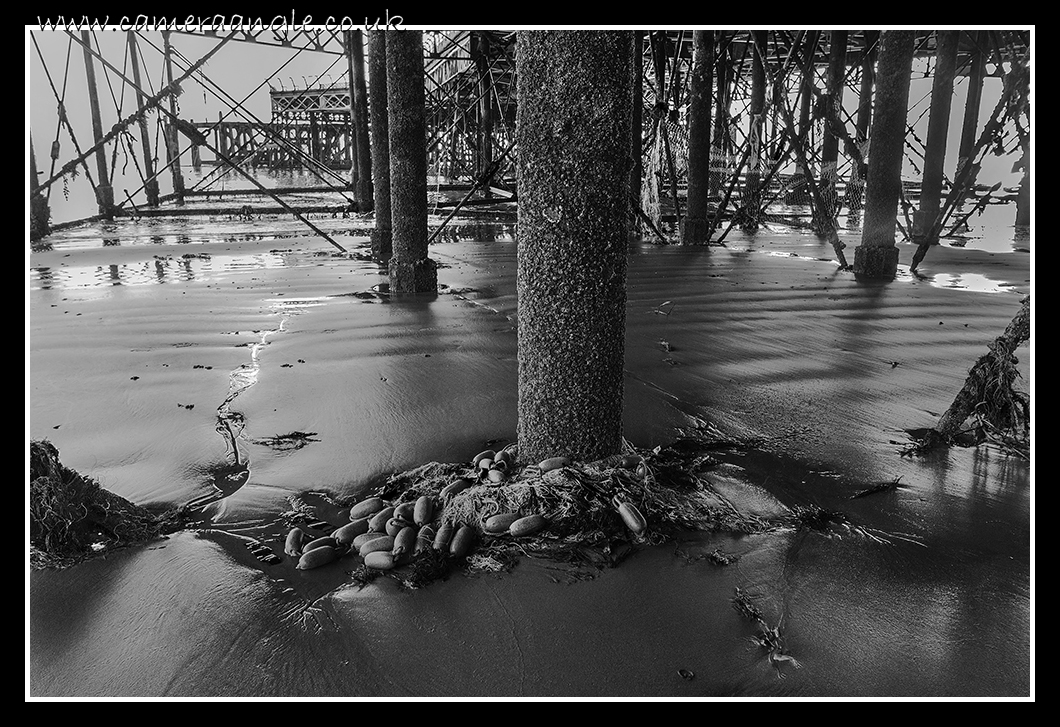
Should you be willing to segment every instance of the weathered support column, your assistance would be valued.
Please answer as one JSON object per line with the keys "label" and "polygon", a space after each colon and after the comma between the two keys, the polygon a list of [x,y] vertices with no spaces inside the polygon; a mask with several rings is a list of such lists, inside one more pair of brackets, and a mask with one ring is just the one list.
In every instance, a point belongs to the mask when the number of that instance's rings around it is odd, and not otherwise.
{"label": "weathered support column", "polygon": [[559,455],[589,462],[621,451],[626,265],[632,104],[633,33],[628,31],[520,31],[518,35],[518,167],[519,227],[517,280],[519,385],[518,438],[520,459],[528,463]]}
{"label": "weathered support column", "polygon": [[371,30],[368,36],[368,66],[371,133],[372,176],[374,187],[374,227],[372,233],[372,255],[375,260],[382,263],[388,262],[392,253],[389,145],[387,95],[386,30]]}
{"label": "weathered support column", "polygon": [[872,115],[872,97],[875,80],[875,65],[878,49],[879,31],[865,30],[863,36],[865,46],[861,61],[861,76],[856,123],[856,138],[862,157],[860,161],[854,160],[853,170],[846,191],[846,203],[850,213],[860,213],[863,207],[865,181],[867,174],[867,142]]}
{"label": "weathered support column", "polygon": [[[639,206],[642,192],[643,160],[643,49],[645,31],[637,30],[635,34],[633,55],[633,95],[631,156],[633,160],[631,179],[631,197]],[[631,229],[636,230],[640,223],[638,218],[638,223]]]}
{"label": "weathered support column", "polygon": [[[94,142],[99,145],[104,136],[92,54],[89,49],[91,48],[91,33],[84,29],[81,33],[83,52],[86,70],[86,82],[89,100]],[[114,203],[113,191],[107,169],[106,152],[105,147],[101,146],[95,152],[98,179],[98,183],[96,188],[98,211],[108,219],[113,219]]]}
{"label": "weathered support column", "polygon": [[882,31],[878,66],[875,111],[871,129],[871,147],[869,155],[865,210],[861,242],[855,250],[854,274],[868,278],[894,279],[897,271],[898,249],[895,245],[896,212],[900,196],[909,90],[915,31],[903,30]]}
{"label": "weathered support column", "polygon": [[[179,135],[177,127],[173,120],[177,117],[176,94],[171,94],[168,99],[170,115],[170,119],[165,126],[167,164],[171,171],[175,202],[179,206],[183,206],[185,186],[179,156]],[[171,59],[172,53],[170,42],[171,31],[162,31],[164,60],[167,82],[170,86],[173,82],[172,63]]]}
{"label": "weathered support column", "polygon": [[939,213],[952,97],[960,31],[937,31],[936,64],[932,87],[919,208],[914,214],[913,241],[923,242]]}
{"label": "weathered support column", "polygon": [[985,69],[985,63],[987,55],[984,51],[984,46],[987,41],[987,31],[979,30],[974,35],[976,48],[971,59],[971,66],[968,77],[968,87],[962,126],[962,133],[959,146],[956,178],[971,160],[971,156],[977,140],[978,123]]}
{"label": "weathered support column", "polygon": [[422,31],[407,29],[387,33],[386,45],[388,122],[393,253],[389,263],[390,288],[392,293],[437,292],[436,263],[428,257],[426,132],[424,70]]}
{"label": "weathered support column", "polygon": [[[141,144],[144,160],[144,176],[147,181],[144,187],[148,205],[154,207],[159,205],[159,188],[155,173],[155,160],[151,152],[149,129],[146,114],[141,113],[138,123],[141,137]],[[142,112],[147,97],[139,89],[143,88],[140,71],[138,47],[134,30],[128,32],[128,41],[132,78],[137,87],[137,108]]]}
{"label": "weathered support column", "polygon": [[[814,208],[814,229],[822,229],[822,221],[819,217],[827,215],[829,220],[834,222],[838,213],[838,197],[837,192],[838,174],[839,138],[835,134],[827,123],[822,142],[820,190],[827,208],[821,209]],[[823,101],[833,110],[825,113],[841,113],[845,83],[848,32],[844,30],[831,30],[830,34],[829,63],[826,84],[826,91]]]}
{"label": "weathered support column", "polygon": [[763,112],[765,107],[766,81],[765,59],[767,44],[767,31],[752,31],[753,55],[751,97],[748,112],[750,117],[748,141],[750,152],[748,159],[748,170],[745,182],[742,202],[744,217],[741,227],[749,231],[757,230],[759,225],[759,215],[761,203],[761,188]]}
{"label": "weathered support column", "polygon": [[713,76],[714,46],[713,31],[695,30],[692,37],[693,47],[693,65],[689,91],[688,173],[687,204],[686,215],[682,221],[682,244],[696,244],[704,242],[709,227],[707,218],[708,206],[710,163],[711,98]]}
{"label": "weathered support column", "polygon": [[358,210],[362,212],[372,211],[374,204],[372,169],[372,160],[369,136],[369,115],[365,73],[364,42],[361,30],[348,31],[347,40],[351,109],[352,135],[350,142],[353,160],[351,167],[351,184]]}
{"label": "weathered support column", "polygon": [[673,58],[672,70],[669,83],[670,85],[669,100],[669,121],[674,124],[678,124],[680,118],[679,113],[681,102],[681,91],[682,85],[680,60],[681,54],[681,49],[684,42],[684,32],[682,29],[678,34],[674,49]]}
{"label": "weathered support column", "polygon": [[[319,125],[317,112],[313,110],[309,110],[309,136],[310,156],[314,161],[319,163],[322,161],[321,155]],[[352,166],[356,169],[356,154],[353,155],[352,162]],[[356,145],[351,145],[351,151],[356,151]]]}
{"label": "weathered support column", "polygon": [[49,234],[50,230],[50,211],[46,198],[39,192],[39,180],[31,134],[30,139],[30,169],[29,173],[30,195],[30,240],[35,241]]}
{"label": "weathered support column", "polygon": [[[803,59],[800,76],[798,136],[804,140],[808,139],[811,123],[811,107],[813,102],[814,74],[814,62],[820,31],[811,30],[806,33],[803,42]],[[812,196],[808,188],[811,170],[805,169],[800,163],[796,162],[790,190],[785,197],[786,204],[811,205]]]}
{"label": "weathered support column", "polygon": [[[484,31],[474,31],[473,54],[475,61],[478,83],[478,92],[479,100],[477,109],[478,121],[478,136],[476,176],[481,178],[493,164],[493,125],[491,75],[489,59],[490,48],[489,35]],[[484,197],[492,197],[488,185],[483,190]]]}
{"label": "weathered support column", "polygon": [[[717,82],[713,132],[711,136],[712,146],[711,168],[709,194],[713,196],[719,195],[728,171],[728,156],[731,150],[728,141],[729,107],[729,86],[732,69],[732,44],[729,43],[719,59],[716,76]],[[724,32],[719,30],[717,40],[720,46]]]}
{"label": "weathered support column", "polygon": [[1031,159],[1029,146],[1030,140],[1030,133],[1020,133],[1020,142],[1023,153],[1021,158],[1017,164],[1022,167],[1022,176],[1016,200],[1016,207],[1015,226],[1029,227],[1031,223],[1030,213],[1031,209],[1030,197],[1031,187],[1031,179],[1030,175]]}

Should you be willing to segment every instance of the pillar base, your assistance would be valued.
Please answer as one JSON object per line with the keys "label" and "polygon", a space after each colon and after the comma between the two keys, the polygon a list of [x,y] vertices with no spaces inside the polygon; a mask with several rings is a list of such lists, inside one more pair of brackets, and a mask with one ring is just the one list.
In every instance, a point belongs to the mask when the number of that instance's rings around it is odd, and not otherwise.
{"label": "pillar base", "polygon": [[50,210],[47,202],[44,196],[38,193],[34,193],[30,199],[30,240],[35,241],[50,234]]}
{"label": "pillar base", "polygon": [[392,230],[389,228],[380,228],[378,227],[371,230],[371,247],[373,259],[381,263],[388,263],[392,256]]}
{"label": "pillar base", "polygon": [[109,219],[113,219],[114,207],[114,199],[113,188],[109,185],[101,183],[96,187],[98,208],[100,213]]}
{"label": "pillar base", "polygon": [[151,179],[145,185],[145,192],[147,199],[148,205],[152,207],[158,207],[159,203],[159,194],[160,196],[158,181]]}
{"label": "pillar base", "polygon": [[431,258],[410,261],[391,258],[389,265],[390,289],[391,293],[437,293],[437,265]]}
{"label": "pillar base", "polygon": [[680,228],[680,236],[681,244],[685,245],[700,244],[707,242],[706,236],[709,230],[709,224],[705,218],[690,218],[686,216],[681,219],[679,226]]}
{"label": "pillar base", "polygon": [[898,248],[894,246],[872,246],[860,245],[854,249],[853,271],[856,277],[863,278],[892,280],[896,277],[899,254]]}

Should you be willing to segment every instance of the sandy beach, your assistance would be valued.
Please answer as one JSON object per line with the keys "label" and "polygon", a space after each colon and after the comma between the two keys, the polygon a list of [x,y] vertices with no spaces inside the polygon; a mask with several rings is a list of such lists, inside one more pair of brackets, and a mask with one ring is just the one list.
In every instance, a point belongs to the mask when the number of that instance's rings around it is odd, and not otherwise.
{"label": "sandy beach", "polygon": [[[830,246],[811,234],[775,224],[751,235],[733,231],[723,248],[629,245],[624,434],[634,446],[649,449],[705,428],[752,442],[716,480],[744,511],[769,513],[809,504],[840,512],[881,539],[838,533],[689,534],[686,541],[638,549],[618,567],[587,574],[529,557],[505,574],[462,574],[411,591],[387,576],[360,588],[349,581],[356,558],[310,572],[256,562],[244,545],[257,539],[283,554],[282,514],[298,501],[341,523],[347,506],[389,475],[430,461],[463,462],[490,443],[515,438],[517,382],[514,228],[510,221],[458,220],[429,251],[439,265],[440,295],[396,298],[385,293],[386,273],[365,257],[369,218],[315,220],[354,255],[347,255],[283,222],[155,221],[65,231],[29,256],[27,425],[29,438],[54,442],[63,463],[137,504],[163,510],[218,492],[196,527],[60,571],[27,571],[27,697],[605,698],[826,697],[1028,697],[1033,687],[1033,466],[989,444],[902,457],[911,429],[931,427],[1031,289],[1032,242],[1012,233],[1012,206],[997,206],[978,219],[967,238],[931,249],[916,278],[907,271],[912,248],[904,243],[898,279],[868,284],[837,268]],[[731,602],[737,588],[753,596],[802,668],[774,668]],[[248,471],[239,483],[225,478],[234,446]],[[862,499],[852,494],[898,477],[903,487]],[[1023,387],[1031,389],[1033,348],[1019,351]],[[731,565],[717,565],[705,556],[717,549],[732,556]],[[844,228],[840,236],[853,248],[860,231]]]}

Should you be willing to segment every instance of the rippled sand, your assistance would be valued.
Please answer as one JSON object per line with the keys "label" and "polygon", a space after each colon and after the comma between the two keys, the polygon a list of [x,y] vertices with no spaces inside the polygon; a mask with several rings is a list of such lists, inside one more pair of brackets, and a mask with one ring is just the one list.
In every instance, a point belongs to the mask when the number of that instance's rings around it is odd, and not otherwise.
{"label": "rippled sand", "polygon": [[[634,243],[629,258],[626,357],[625,436],[642,448],[667,443],[684,429],[710,425],[761,442],[744,457],[730,493],[748,509],[815,505],[843,512],[855,523],[893,535],[890,544],[810,533],[697,537],[677,547],[640,549],[619,567],[585,582],[548,563],[525,561],[509,574],[452,578],[412,592],[385,578],[362,589],[350,586],[344,565],[309,572],[263,567],[241,546],[250,537],[273,543],[283,535],[278,518],[293,495],[357,496],[383,475],[431,460],[464,461],[490,440],[516,436],[515,246],[511,224],[463,223],[431,248],[444,289],[436,298],[392,299],[380,291],[384,271],[295,230],[222,221],[136,224],[58,234],[51,249],[30,255],[28,435],[55,442],[63,462],[136,503],[164,507],[219,494],[200,527],[61,572],[34,572],[28,579],[29,695],[44,696],[1025,696],[1031,691],[1031,467],[989,446],[901,458],[906,429],[931,426],[959,388],[968,368],[1012,318],[1031,283],[1030,241],[991,229],[931,250],[917,278],[904,269],[892,284],[861,283],[835,266],[830,248],[811,236],[781,228],[728,238],[725,248],[691,249]],[[754,632],[729,603],[737,587],[756,596],[771,622],[779,621],[802,668],[777,672],[749,639]],[[365,220],[324,218],[318,222],[354,253],[367,246]],[[850,500],[868,484],[901,477],[904,489]],[[731,566],[714,566],[703,556],[716,548],[738,557]],[[1031,351],[1021,349],[1021,371],[1029,387]],[[292,432],[307,435],[298,448],[277,445]],[[240,479],[226,477],[234,456],[246,469]]]}

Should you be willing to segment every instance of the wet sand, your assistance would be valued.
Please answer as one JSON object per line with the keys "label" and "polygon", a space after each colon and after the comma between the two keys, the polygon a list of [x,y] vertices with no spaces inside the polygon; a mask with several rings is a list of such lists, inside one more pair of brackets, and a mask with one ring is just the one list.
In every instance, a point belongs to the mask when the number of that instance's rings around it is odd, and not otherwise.
{"label": "wet sand", "polygon": [[[136,503],[163,508],[223,489],[199,527],[63,571],[28,574],[28,696],[534,697],[911,696],[1026,697],[1032,689],[1032,467],[988,445],[902,458],[907,429],[931,426],[1030,290],[1031,243],[991,231],[961,247],[932,248],[917,279],[904,272],[890,285],[864,283],[837,269],[828,246],[808,235],[782,229],[729,237],[725,248],[685,249],[637,243],[629,248],[625,436],[638,447],[654,447],[698,427],[711,426],[759,442],[736,462],[741,476],[717,481],[745,509],[767,511],[811,504],[843,512],[854,523],[888,535],[888,544],[848,535],[784,532],[742,537],[702,534],[676,545],[639,549],[619,566],[586,581],[550,562],[524,560],[511,573],[453,577],[414,591],[384,577],[361,589],[347,583],[353,559],[314,572],[263,566],[242,545],[257,539],[282,552],[281,514],[296,496],[313,502],[359,496],[382,476],[429,461],[464,461],[490,441],[516,436],[515,246],[510,225],[464,224],[431,248],[444,289],[436,298],[392,299],[376,290],[387,277],[371,262],[340,256],[325,241],[251,227],[222,235],[199,223],[201,234],[154,226],[154,237],[120,228],[110,246],[87,232],[71,233],[29,259],[29,436],[52,440],[65,463]],[[749,638],[755,632],[729,603],[737,587],[753,595],[802,667],[776,671]],[[324,220],[351,251],[368,245],[357,220]],[[851,500],[868,485],[900,477],[904,488]],[[248,472],[240,481],[225,478],[234,448]],[[703,556],[717,548],[737,558],[731,566],[716,566]],[[300,449],[277,444],[291,432],[309,435]],[[1031,350],[1019,351],[1025,384],[1031,384]]]}

